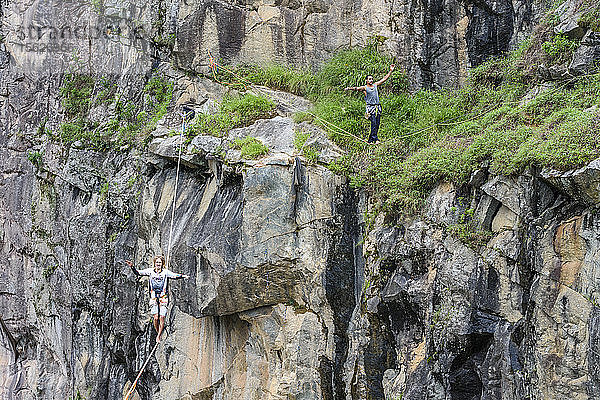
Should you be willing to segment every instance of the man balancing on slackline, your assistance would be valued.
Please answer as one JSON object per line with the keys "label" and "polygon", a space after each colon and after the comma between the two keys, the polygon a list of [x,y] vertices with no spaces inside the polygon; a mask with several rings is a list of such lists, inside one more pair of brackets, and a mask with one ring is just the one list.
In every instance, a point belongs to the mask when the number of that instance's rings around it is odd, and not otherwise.
{"label": "man balancing on slackline", "polygon": [[137,270],[131,261],[127,260],[125,262],[137,276],[149,276],[149,286],[151,314],[153,314],[153,323],[154,327],[157,332],[156,342],[160,342],[162,332],[164,328],[165,318],[167,311],[168,300],[167,293],[167,283],[169,278],[176,279],[185,278],[189,278],[189,275],[178,274],[164,268],[165,261],[163,256],[155,256],[153,259],[153,267],[141,270]]}
{"label": "man balancing on slackline", "polygon": [[371,129],[368,141],[368,143],[373,143],[377,144],[379,141],[377,136],[379,128],[382,109],[379,99],[378,86],[384,83],[391,75],[396,65],[392,64],[388,73],[379,81],[375,82],[372,75],[368,75],[366,79],[366,85],[358,87],[347,87],[343,90],[353,90],[365,92],[366,108],[366,112],[365,117],[370,120],[371,125]]}

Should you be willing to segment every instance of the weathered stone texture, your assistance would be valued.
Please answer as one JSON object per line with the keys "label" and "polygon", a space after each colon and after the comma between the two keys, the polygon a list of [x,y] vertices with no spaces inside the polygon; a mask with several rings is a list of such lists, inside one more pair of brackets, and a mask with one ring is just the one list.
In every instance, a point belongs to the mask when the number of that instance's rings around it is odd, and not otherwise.
{"label": "weathered stone texture", "polygon": [[[73,146],[69,148],[38,138],[34,148],[43,158],[35,166],[26,158],[32,147],[26,136],[3,135],[1,215],[3,267],[0,276],[4,289],[0,294],[2,305],[2,391],[16,399],[67,398],[79,392],[86,398],[120,399],[127,381],[131,381],[148,355],[153,335],[148,320],[145,284],[138,284],[122,260],[133,259],[140,268],[155,253],[168,253],[171,269],[191,275],[189,280],[171,283],[172,306],[165,340],[140,381],[136,392],[142,398],[170,399],[191,396],[259,398],[321,398],[323,389],[344,393],[338,366],[347,357],[346,327],[353,308],[355,259],[361,253],[356,222],[357,198],[342,179],[319,164],[309,165],[293,153],[294,121],[283,116],[240,129],[221,139],[200,136],[184,146],[179,178],[176,171],[179,137],[159,136],[158,131],[146,154],[110,152],[102,153]],[[272,153],[259,161],[243,160],[236,149],[221,153],[233,139],[251,134],[268,144]],[[340,151],[314,126],[313,141],[329,155]]]}
{"label": "weathered stone texture", "polygon": [[[62,119],[58,92],[64,71],[116,75],[123,94],[140,102],[139,91],[151,71],[159,71],[175,83],[174,104],[211,114],[227,90],[212,82],[182,72],[206,72],[208,53],[227,62],[280,63],[316,68],[341,48],[366,44],[374,35],[385,38],[381,48],[397,58],[415,88],[460,85],[469,68],[518,44],[541,13],[535,1],[329,1],[182,1],[61,3],[9,0],[0,9],[2,33],[24,33],[29,44],[51,44],[62,34],[53,25],[101,27],[104,37],[69,37],[69,50],[53,54],[30,50],[10,34],[0,44],[0,379],[0,397],[17,400],[85,398],[119,400],[152,350],[154,334],[149,321],[145,288],[122,263],[130,258],[141,268],[154,253],[168,253],[171,269],[191,275],[189,280],[172,282],[166,336],[137,386],[136,399],[326,399],[591,399],[600,397],[598,285],[600,237],[598,160],[576,171],[529,171],[513,177],[491,176],[484,164],[464,187],[442,182],[430,193],[424,213],[407,220],[384,221],[381,216],[366,233],[369,199],[323,166],[343,154],[318,127],[294,123],[289,113],[311,107],[306,99],[263,88],[254,89],[275,99],[279,116],[231,131],[222,138],[200,135],[182,146],[180,177],[176,177],[180,138],[169,134],[182,122],[173,108],[159,123],[144,154],[134,150],[99,152],[84,148],[82,143],[62,147],[37,130],[41,125],[56,131]],[[561,16],[560,31],[583,40],[568,67],[577,74],[587,71],[598,55],[597,34],[582,31],[573,15]],[[269,147],[269,155],[258,160],[245,160],[227,144],[250,134]],[[489,231],[483,244],[452,236],[448,228],[472,217],[477,231]],[[310,134],[307,144],[320,152],[315,163],[306,162],[292,143],[297,129]],[[99,105],[90,111],[91,118],[101,122],[109,113]],[[27,160],[33,150],[42,155],[39,164]]]}
{"label": "weathered stone texture", "polygon": [[409,0],[395,1],[340,1],[325,0],[296,2],[195,0],[180,2],[158,0],[141,3],[137,1],[118,2],[108,1],[78,4],[59,0],[42,3],[11,0],[3,7],[2,24],[7,40],[2,43],[8,64],[26,74],[56,75],[68,71],[83,71],[124,76],[130,79],[146,74],[160,60],[173,60],[177,67],[195,72],[208,72],[209,57],[226,62],[281,63],[315,69],[341,48],[365,45],[376,38],[384,39],[382,49],[394,57],[408,74],[413,87],[439,87],[460,85],[467,76],[467,69],[507,50],[523,39],[542,12],[527,0],[504,0],[500,2],[472,1]]}
{"label": "weathered stone texture", "polygon": [[[78,391],[87,398],[119,399],[147,357],[155,336],[148,320],[145,284],[138,283],[121,261],[133,258],[140,267],[155,253],[167,252],[171,240],[170,266],[191,279],[173,282],[166,336],[135,391],[140,399],[277,399],[300,398],[312,399],[451,398],[512,399],[594,398],[599,389],[596,369],[599,221],[593,187],[597,160],[582,169],[565,173],[531,170],[514,177],[493,176],[482,167],[465,187],[442,183],[430,194],[422,216],[392,222],[378,219],[370,232],[363,232],[366,200],[318,162],[311,164],[296,156],[291,143],[295,129],[313,129],[315,143],[331,155],[340,151],[317,130],[282,116],[233,131],[223,138],[199,136],[184,145],[178,188],[175,193],[178,136],[169,137],[168,115],[155,133],[147,154],[95,151],[24,136],[3,135],[0,203],[2,251],[0,349],[1,390],[16,399],[65,399]],[[259,160],[245,160],[225,143],[250,133],[271,147],[269,155]],[[490,231],[486,244],[450,236],[448,228],[469,218],[472,209],[473,228]],[[42,152],[42,162],[34,165],[26,157],[31,148]],[[172,202],[175,197],[175,218],[170,236]]]}
{"label": "weathered stone texture", "polygon": [[[367,251],[366,286],[350,325],[351,354],[345,366],[348,393],[360,393],[357,398],[381,398],[368,383],[374,372],[369,370],[369,344],[391,335],[397,353],[391,363],[380,362],[378,366],[387,398],[403,395],[402,399],[443,398],[519,399],[592,398],[597,391],[595,367],[589,364],[596,351],[594,316],[597,302],[598,246],[596,227],[596,209],[573,206],[581,197],[567,199],[533,171],[517,178],[491,177],[477,188],[472,188],[469,196],[483,211],[474,213],[474,225],[493,230],[491,239],[483,246],[446,236],[445,227],[461,220],[444,209],[464,210],[465,199],[452,185],[442,184],[431,195],[423,218],[397,222],[395,227],[380,226],[371,232],[365,245]],[[490,208],[490,195],[501,205]],[[368,332],[377,326],[376,335]],[[594,161],[587,168],[593,171]]]}

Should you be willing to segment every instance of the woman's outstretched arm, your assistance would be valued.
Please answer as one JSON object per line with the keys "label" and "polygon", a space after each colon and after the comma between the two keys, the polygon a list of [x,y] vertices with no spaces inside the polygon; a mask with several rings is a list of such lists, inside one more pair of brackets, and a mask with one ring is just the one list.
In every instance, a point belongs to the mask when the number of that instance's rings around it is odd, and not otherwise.
{"label": "woman's outstretched arm", "polygon": [[133,262],[129,260],[125,260],[125,262],[131,269],[136,276],[143,276],[143,274],[142,274],[135,268]]}

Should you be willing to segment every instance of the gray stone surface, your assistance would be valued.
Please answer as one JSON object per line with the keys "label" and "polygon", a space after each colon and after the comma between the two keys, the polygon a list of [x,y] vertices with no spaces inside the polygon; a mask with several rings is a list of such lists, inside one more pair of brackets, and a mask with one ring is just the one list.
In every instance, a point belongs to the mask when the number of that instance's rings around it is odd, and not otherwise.
{"label": "gray stone surface", "polygon": [[305,148],[308,148],[318,153],[317,161],[327,164],[336,160],[344,154],[343,150],[339,148],[336,144],[329,140],[326,132],[322,129],[309,123],[303,122],[296,125],[296,131],[309,135],[302,149],[296,149],[297,152],[302,154]]}
{"label": "gray stone surface", "polygon": [[571,39],[581,39],[585,33],[585,29],[579,26],[579,20],[584,10],[581,3],[575,0],[566,0],[556,10],[555,12],[559,19],[558,23],[554,28],[554,33],[567,35]]}
{"label": "gray stone surface", "polygon": [[281,91],[276,90],[263,86],[255,85],[251,87],[250,91],[256,95],[270,97],[277,105],[277,111],[281,114],[289,116],[297,112],[303,112],[308,111],[312,106],[311,102],[302,97]]}
{"label": "gray stone surface", "polygon": [[487,230],[491,230],[492,224],[501,206],[500,202],[492,197],[487,195],[483,195],[480,200],[474,212],[474,219],[478,222],[477,225],[478,229]]}
{"label": "gray stone surface", "polygon": [[[494,214],[492,225],[494,233],[487,245],[474,246],[446,235],[443,222],[429,219],[426,212],[421,219],[397,221],[398,227],[377,226],[365,243],[367,254],[363,294],[350,325],[351,353],[345,366],[348,392],[360,393],[359,398],[377,397],[382,390],[387,398],[401,397],[411,399],[480,398],[493,399],[558,398],[568,393],[569,398],[588,399],[597,390],[594,371],[585,359],[596,352],[588,343],[588,332],[594,329],[592,293],[596,293],[596,283],[599,266],[593,255],[598,250],[596,236],[589,234],[596,229],[595,207],[580,214],[564,201],[562,208],[547,209],[547,187],[537,176],[511,178],[493,177],[481,186],[504,204]],[[427,205],[434,208],[452,198],[453,187],[441,184],[431,195]],[[390,340],[396,350],[391,354],[372,350],[383,343],[389,346]],[[534,186],[540,193],[523,196],[524,190]],[[518,216],[527,215],[531,222],[524,226]],[[478,202],[490,203],[488,197],[480,196]],[[381,377],[374,385],[373,376]]]}
{"label": "gray stone surface", "polygon": [[[71,399],[120,399],[151,351],[154,336],[148,313],[145,286],[122,263],[129,258],[142,268],[155,253],[169,253],[170,269],[190,275],[190,279],[172,282],[165,338],[138,384],[135,397],[142,400],[221,399],[474,399],[594,399],[600,394],[598,308],[600,271],[597,160],[576,172],[530,171],[517,177],[489,176],[485,164],[464,188],[441,182],[429,196],[423,213],[408,219],[378,220],[365,232],[370,200],[323,166],[343,154],[321,129],[306,123],[295,124],[288,114],[311,107],[306,99],[265,88],[252,89],[275,99],[281,116],[235,130],[220,138],[199,135],[184,145],[177,191],[175,185],[181,105],[188,105],[198,113],[214,113],[224,95],[238,93],[194,74],[208,70],[208,50],[224,63],[283,63],[315,69],[342,47],[365,44],[376,34],[385,39],[379,48],[393,56],[406,71],[412,88],[454,86],[464,82],[468,68],[508,49],[526,37],[543,11],[538,3],[524,0],[423,2],[241,1],[43,3],[27,0],[8,0],[2,4],[0,61],[0,398],[19,400]],[[176,85],[172,105],[153,133],[147,150],[92,151],[82,141],[66,147],[50,140],[50,133],[36,134],[42,123],[55,134],[62,120],[59,90],[65,71],[114,75],[124,97],[143,104],[139,95],[150,73],[163,74]],[[31,46],[59,42],[52,24],[79,26],[82,22],[107,34],[98,38],[87,33],[70,41],[68,51],[41,52]],[[587,32],[570,66],[571,73],[583,73],[597,57],[597,37]],[[270,154],[257,160],[245,160],[228,143],[252,135],[270,147]],[[468,209],[474,209],[474,228],[493,231],[488,241],[475,241],[448,228],[458,225]],[[568,1],[560,10],[560,31],[578,38],[581,33],[573,23],[576,1]],[[318,152],[316,163],[308,163],[293,144],[297,129],[310,135],[306,145]],[[29,25],[49,28],[40,38],[35,28],[23,43],[14,30]],[[95,104],[90,116],[101,123],[111,111]],[[42,162],[34,166],[27,158],[29,151],[40,151]],[[547,73],[564,76],[566,65]],[[541,85],[527,100],[546,88]]]}
{"label": "gray stone surface", "polygon": [[[191,279],[172,283],[167,337],[136,390],[141,399],[168,399],[211,391],[216,398],[230,398],[245,387],[247,399],[260,399],[265,389],[278,398],[321,398],[323,389],[321,380],[332,379],[345,345],[334,340],[334,335],[342,336],[348,320],[337,317],[352,310],[352,302],[337,303],[331,292],[349,280],[346,271],[353,271],[358,233],[346,227],[345,217],[357,213],[356,200],[344,181],[322,166],[296,164],[293,157],[279,151],[257,164],[238,159],[243,168],[233,169],[214,156],[221,139],[200,136],[184,146],[184,162],[175,188],[178,137],[154,138],[146,154],[90,151],[47,142],[42,144],[43,161],[35,168],[27,158],[28,147],[11,136],[2,136],[2,149],[0,210],[2,261],[0,301],[6,328],[0,332],[0,369],[3,373],[1,397],[18,399],[67,398],[78,390],[87,398],[120,399],[127,381],[131,381],[146,358],[153,338],[148,320],[146,292],[122,262],[131,258],[142,268],[153,253],[169,253],[170,269],[191,275]],[[289,149],[294,136],[278,137],[279,149]],[[257,130],[257,137],[276,137],[277,130]],[[292,122],[279,117],[267,124],[294,126]],[[175,217],[171,235],[171,213],[174,199]],[[15,337],[16,348],[8,337]]]}
{"label": "gray stone surface", "polygon": [[259,139],[264,144],[268,147],[270,151],[287,153],[291,155],[294,151],[293,141],[295,133],[295,124],[291,118],[283,117],[274,117],[276,118],[265,120],[259,120],[249,127],[236,129],[229,132],[228,137],[232,139],[240,139],[249,136]]}
{"label": "gray stone surface", "polygon": [[600,159],[596,159],[585,166],[579,169],[568,171],[559,171],[547,169],[542,172],[542,176],[555,187],[572,197],[572,198],[589,206],[597,205],[600,201]]}
{"label": "gray stone surface", "polygon": [[514,212],[515,214],[526,215],[529,211],[528,207],[531,194],[529,184],[530,179],[525,176],[513,177],[497,176],[492,178],[481,187],[482,191],[502,204]]}
{"label": "gray stone surface", "polygon": [[585,35],[581,41],[581,45],[575,51],[572,62],[569,66],[569,71],[573,74],[584,74],[593,72],[600,60],[600,33],[589,30]]}

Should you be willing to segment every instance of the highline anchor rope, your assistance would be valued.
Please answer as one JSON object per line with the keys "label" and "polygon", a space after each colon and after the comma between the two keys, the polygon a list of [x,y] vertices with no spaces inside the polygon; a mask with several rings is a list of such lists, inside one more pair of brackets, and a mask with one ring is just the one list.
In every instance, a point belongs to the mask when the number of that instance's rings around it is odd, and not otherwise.
{"label": "highline anchor rope", "polygon": [[[173,224],[175,216],[175,211],[180,171],[181,159],[183,143],[183,136],[186,125],[186,117],[187,115],[184,109],[184,113],[180,114],[182,117],[182,128],[179,137],[178,156],[174,189],[172,204],[170,227],[169,232],[169,236],[165,266],[166,269],[168,269],[172,244]],[[137,385],[138,381],[146,367],[149,361],[152,357],[158,346],[159,342],[157,341],[138,373],[133,383],[124,398],[124,400],[129,400]],[[160,303],[157,298],[159,314],[160,316]]]}

